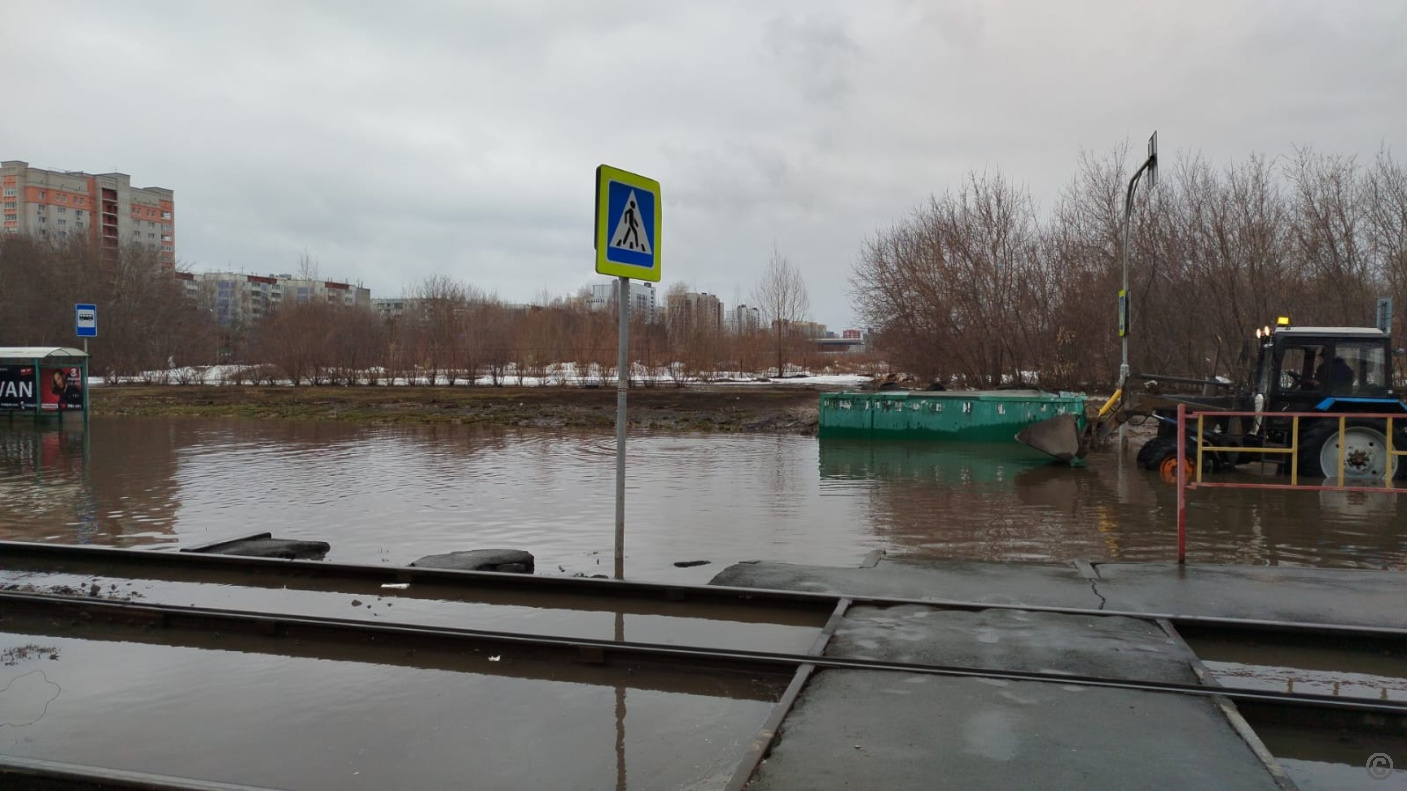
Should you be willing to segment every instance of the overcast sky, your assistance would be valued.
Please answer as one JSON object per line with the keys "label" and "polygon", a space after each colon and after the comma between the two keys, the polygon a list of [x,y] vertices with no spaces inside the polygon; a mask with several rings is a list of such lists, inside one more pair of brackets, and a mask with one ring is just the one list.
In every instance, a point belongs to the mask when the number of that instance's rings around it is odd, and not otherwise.
{"label": "overcast sky", "polygon": [[999,166],[1049,208],[1084,150],[1104,153],[1127,139],[1138,151],[1157,128],[1164,167],[1194,152],[1221,164],[1254,151],[1285,155],[1296,143],[1368,159],[1383,145],[1407,152],[1407,2],[1377,2],[1047,2],[672,0],[507,0],[503,2],[80,2],[4,0],[0,4],[0,156],[48,168],[131,173],[134,185],[175,189],[177,257],[193,269],[288,273],[307,249],[326,278],[360,281],[378,296],[393,296],[431,274],[447,274],[517,302],[595,282],[592,231],[594,168],[603,162],[655,178],[663,184],[663,279],[746,302],[775,244],[807,277],[814,317],[838,330],[853,321],[846,284],[862,240],[971,170]]}

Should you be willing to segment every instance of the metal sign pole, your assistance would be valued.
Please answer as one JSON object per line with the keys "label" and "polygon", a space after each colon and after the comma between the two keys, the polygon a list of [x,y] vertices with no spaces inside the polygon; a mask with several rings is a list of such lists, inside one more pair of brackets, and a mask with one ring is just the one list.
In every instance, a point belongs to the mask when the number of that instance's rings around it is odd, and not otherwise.
{"label": "metal sign pole", "polygon": [[629,278],[620,276],[618,298],[619,320],[619,339],[616,431],[617,446],[616,451],[616,501],[614,558],[616,579],[624,579],[624,558],[623,549],[625,522],[625,481],[627,414],[627,394],[629,382],[629,362],[628,347],[629,325]]}
{"label": "metal sign pole", "polygon": [[[1121,248],[1122,287],[1119,296],[1119,333],[1121,337],[1121,359],[1118,388],[1122,393],[1122,398],[1127,399],[1127,388],[1130,375],[1128,335],[1131,331],[1128,262],[1129,251],[1130,219],[1136,187],[1141,176],[1146,172],[1148,176],[1148,186],[1150,190],[1156,186],[1157,172],[1157,131],[1148,140],[1148,157],[1130,180],[1127,191],[1122,231],[1123,241]],[[1127,424],[1121,421],[1118,427],[1118,443],[1121,456],[1127,449]]]}

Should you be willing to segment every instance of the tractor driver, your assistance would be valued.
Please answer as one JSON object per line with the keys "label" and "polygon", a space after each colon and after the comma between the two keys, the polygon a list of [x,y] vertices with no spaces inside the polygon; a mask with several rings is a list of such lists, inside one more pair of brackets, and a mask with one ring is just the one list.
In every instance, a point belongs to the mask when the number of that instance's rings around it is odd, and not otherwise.
{"label": "tractor driver", "polygon": [[1316,386],[1329,393],[1341,393],[1351,389],[1354,381],[1354,374],[1350,365],[1341,357],[1335,357],[1331,360],[1326,359],[1318,368],[1315,373],[1314,382]]}

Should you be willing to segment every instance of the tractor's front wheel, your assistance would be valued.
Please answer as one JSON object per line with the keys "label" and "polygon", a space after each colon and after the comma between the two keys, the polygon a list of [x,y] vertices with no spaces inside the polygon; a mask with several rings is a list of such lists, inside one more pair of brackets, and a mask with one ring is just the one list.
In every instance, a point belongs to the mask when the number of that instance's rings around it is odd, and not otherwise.
{"label": "tractor's front wheel", "polygon": [[[1177,483],[1177,442],[1175,438],[1155,437],[1146,442],[1137,455],[1136,462],[1140,468],[1157,472],[1162,480],[1169,483]],[[1188,443],[1188,449],[1184,462],[1186,473],[1189,477],[1195,474],[1195,447]]]}

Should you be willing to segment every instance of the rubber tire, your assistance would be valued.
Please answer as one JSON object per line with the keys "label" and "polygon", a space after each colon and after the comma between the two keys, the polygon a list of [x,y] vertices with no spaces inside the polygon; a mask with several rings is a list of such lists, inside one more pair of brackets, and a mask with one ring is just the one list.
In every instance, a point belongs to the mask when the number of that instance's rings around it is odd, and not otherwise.
{"label": "rubber tire", "polygon": [[1137,454],[1136,461],[1138,468],[1155,472],[1160,468],[1164,460],[1170,456],[1176,457],[1176,438],[1154,437],[1146,442]]}
{"label": "rubber tire", "polygon": [[[1329,440],[1338,434],[1337,420],[1324,420],[1304,431],[1300,438],[1298,472],[1299,478],[1320,479],[1332,478],[1337,481],[1337,470],[1322,470],[1320,458],[1322,449]],[[1382,434],[1384,421],[1376,420],[1360,420],[1348,419],[1345,424],[1345,429],[1360,426],[1371,428]],[[1393,480],[1407,480],[1407,457],[1398,456],[1396,469],[1393,476]],[[1393,445],[1395,450],[1407,450],[1407,430],[1400,429],[1394,432]],[[1355,479],[1346,474],[1345,483]]]}

